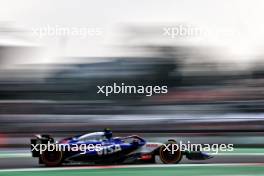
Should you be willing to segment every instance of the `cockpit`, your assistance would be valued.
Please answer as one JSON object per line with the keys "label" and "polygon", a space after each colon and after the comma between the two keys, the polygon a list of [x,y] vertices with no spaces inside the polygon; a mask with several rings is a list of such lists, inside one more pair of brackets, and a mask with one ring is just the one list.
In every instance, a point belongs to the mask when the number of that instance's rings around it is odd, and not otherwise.
{"label": "cockpit", "polygon": [[105,138],[105,133],[103,132],[93,132],[95,133],[90,133],[82,135],[74,139],[77,140],[86,142],[89,141],[94,142],[107,140],[106,136]]}

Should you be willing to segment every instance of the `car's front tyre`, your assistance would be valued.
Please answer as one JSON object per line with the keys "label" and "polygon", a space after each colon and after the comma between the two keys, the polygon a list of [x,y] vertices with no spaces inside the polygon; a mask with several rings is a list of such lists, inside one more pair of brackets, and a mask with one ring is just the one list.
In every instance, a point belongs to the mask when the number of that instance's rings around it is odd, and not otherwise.
{"label": "car's front tyre", "polygon": [[165,164],[176,164],[180,162],[182,158],[182,153],[177,145],[176,141],[170,140],[169,140],[167,144],[164,144],[160,147],[159,152],[159,156],[161,161]]}

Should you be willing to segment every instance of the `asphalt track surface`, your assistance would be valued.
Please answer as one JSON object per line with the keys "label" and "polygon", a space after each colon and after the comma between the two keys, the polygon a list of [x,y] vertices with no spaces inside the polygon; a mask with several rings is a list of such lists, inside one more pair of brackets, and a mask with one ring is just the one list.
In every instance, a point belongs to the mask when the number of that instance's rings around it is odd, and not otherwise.
{"label": "asphalt track surface", "polygon": [[184,158],[179,164],[175,165],[154,164],[142,165],[123,165],[101,166],[74,165],[51,168],[45,167],[38,164],[38,159],[30,157],[29,153],[25,153],[25,155],[9,155],[0,155],[0,176],[44,176],[49,176],[88,175],[107,176],[105,175],[126,176],[134,175],[151,176],[175,176],[188,175],[193,176],[197,175],[202,176],[212,175],[223,176],[228,176],[232,175],[237,176],[255,176],[264,175],[264,153],[250,153],[236,153],[228,155],[215,155],[211,160],[197,161],[191,161]]}
{"label": "asphalt track surface", "polygon": [[[263,163],[263,168],[264,166],[264,155],[262,156],[257,156],[253,155],[251,156],[216,156],[213,158],[209,160],[199,161],[191,161],[184,158],[183,159],[178,165],[185,164],[205,164],[203,165],[210,164],[223,164],[228,163],[226,164],[239,163]],[[11,158],[1,158],[0,161],[0,169],[6,169],[25,168],[47,168],[43,166],[38,164],[38,160],[37,158],[25,157],[19,157],[17,158],[13,157]],[[69,167],[67,166],[62,166],[65,167]]]}
{"label": "asphalt track surface", "polygon": [[171,176],[175,175],[180,176],[239,176],[264,176],[264,168],[262,163],[241,163],[235,164],[190,164],[168,165],[133,165],[121,166],[86,166],[66,167],[48,168],[8,169],[0,169],[0,176],[76,176],[74,175],[83,176],[91,175],[102,176],[130,176],[134,175],[141,176]]}

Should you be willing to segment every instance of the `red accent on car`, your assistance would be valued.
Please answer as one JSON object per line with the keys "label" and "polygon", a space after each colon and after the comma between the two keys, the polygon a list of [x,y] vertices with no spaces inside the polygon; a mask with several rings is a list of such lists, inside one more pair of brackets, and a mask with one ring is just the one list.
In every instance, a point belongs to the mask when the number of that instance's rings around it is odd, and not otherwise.
{"label": "red accent on car", "polygon": [[65,140],[61,140],[59,143],[63,144],[67,144],[69,141],[68,139],[63,139]]}
{"label": "red accent on car", "polygon": [[160,145],[156,144],[146,144],[146,147],[158,147]]}
{"label": "red accent on car", "polygon": [[146,155],[142,155],[140,159],[143,160],[148,160],[152,159],[152,155],[148,154],[144,154]]}

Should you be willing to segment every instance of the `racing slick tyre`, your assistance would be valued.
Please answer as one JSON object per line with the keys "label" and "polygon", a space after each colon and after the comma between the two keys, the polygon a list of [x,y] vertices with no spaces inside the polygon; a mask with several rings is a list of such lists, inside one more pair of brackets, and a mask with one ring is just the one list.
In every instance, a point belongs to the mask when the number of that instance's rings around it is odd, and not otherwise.
{"label": "racing slick tyre", "polygon": [[47,166],[50,167],[60,166],[62,164],[63,158],[63,152],[61,151],[45,151],[41,154],[40,158],[41,162]]}
{"label": "racing slick tyre", "polygon": [[167,144],[162,145],[159,150],[159,152],[160,160],[165,164],[176,164],[180,162],[182,158],[182,153],[179,148],[175,140],[169,140]]}

